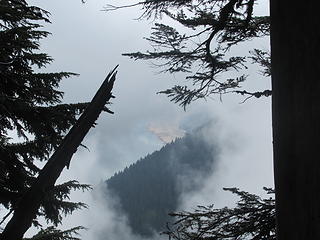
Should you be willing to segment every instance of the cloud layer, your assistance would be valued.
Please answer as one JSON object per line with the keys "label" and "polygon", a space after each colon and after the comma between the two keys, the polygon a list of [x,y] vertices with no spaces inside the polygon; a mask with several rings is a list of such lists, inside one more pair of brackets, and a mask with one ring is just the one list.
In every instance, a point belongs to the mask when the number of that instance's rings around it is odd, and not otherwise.
{"label": "cloud layer", "polygon": [[[92,0],[83,5],[78,1],[64,1],[60,0],[43,2],[31,1],[51,11],[53,24],[46,27],[54,34],[49,39],[43,42],[42,46],[56,61],[46,69],[50,71],[73,71],[81,74],[79,78],[65,80],[62,86],[65,92],[65,101],[70,102],[89,101],[106,75],[116,64],[120,64],[119,72],[114,91],[115,98],[111,107],[115,115],[102,114],[98,121],[98,126],[91,130],[84,143],[91,152],[81,147],[74,157],[69,171],[64,172],[60,181],[74,179],[97,186],[100,182],[147,154],[159,149],[169,138],[160,140],[157,136],[172,138],[181,134],[180,129],[188,131],[211,119],[215,122],[214,127],[205,133],[208,142],[218,143],[221,153],[213,175],[205,179],[200,191],[184,195],[181,200],[181,209],[189,209],[198,204],[210,204],[214,203],[218,206],[230,205],[235,201],[230,194],[222,191],[222,187],[236,187],[256,193],[262,193],[262,186],[273,186],[272,170],[271,115],[270,99],[249,100],[244,104],[238,104],[243,100],[237,96],[226,96],[220,101],[219,96],[192,104],[186,112],[163,96],[155,93],[174,85],[179,79],[180,75],[156,75],[147,63],[137,62],[121,57],[121,53],[140,50],[147,48],[142,38],[149,35],[151,23],[131,20],[138,16],[137,9],[107,13],[100,11],[103,3],[97,0]],[[90,229],[84,235],[83,239],[92,240],[103,234],[104,239],[132,239],[130,228],[126,225],[126,217],[117,215],[112,209],[117,199],[109,198],[106,205],[98,190],[93,196],[88,193],[75,193],[72,198],[76,201],[83,200],[89,204],[90,208],[67,218],[64,222],[64,229],[78,224],[86,226]],[[248,72],[251,76],[247,84],[248,90],[270,88],[269,83],[256,74],[257,68]],[[257,45],[267,43],[261,40]]]}

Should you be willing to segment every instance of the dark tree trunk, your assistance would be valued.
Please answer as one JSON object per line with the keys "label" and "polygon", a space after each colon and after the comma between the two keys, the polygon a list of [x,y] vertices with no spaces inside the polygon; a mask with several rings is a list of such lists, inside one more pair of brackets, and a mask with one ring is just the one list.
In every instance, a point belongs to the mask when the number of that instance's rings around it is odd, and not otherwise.
{"label": "dark tree trunk", "polygon": [[293,0],[270,0],[271,18],[272,87],[273,131],[274,161],[277,217],[277,240],[297,240],[320,239],[320,121],[320,19],[318,1],[307,0],[303,1]]}
{"label": "dark tree trunk", "polygon": [[0,240],[21,240],[25,232],[31,227],[32,221],[36,216],[38,210],[47,190],[51,189],[60,175],[64,167],[68,167],[73,154],[74,154],[85,136],[94,124],[102,110],[105,109],[105,104],[112,97],[111,93],[116,74],[114,69],[107,77],[89,105],[79,119],[66,136],[61,144],[41,171],[35,182],[21,199],[14,212],[13,216],[8,223],[0,236]]}

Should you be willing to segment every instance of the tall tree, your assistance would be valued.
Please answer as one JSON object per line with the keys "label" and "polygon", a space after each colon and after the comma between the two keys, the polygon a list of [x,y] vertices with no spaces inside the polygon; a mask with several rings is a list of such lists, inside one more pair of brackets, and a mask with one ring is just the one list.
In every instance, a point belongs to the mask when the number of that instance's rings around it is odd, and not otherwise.
{"label": "tall tree", "polygon": [[[4,218],[1,222],[2,227],[11,215],[27,216],[26,212],[31,206],[22,207],[30,191],[34,192],[35,184],[40,181],[36,178],[44,175],[43,171],[37,166],[40,161],[47,161],[52,152],[61,144],[67,130],[76,123],[77,117],[88,105],[87,103],[67,104],[62,104],[63,92],[58,90],[59,83],[64,78],[77,75],[69,72],[48,73],[41,70],[53,60],[46,54],[39,51],[40,40],[50,34],[43,30],[41,24],[49,21],[49,12],[34,6],[30,6],[25,0],[0,0],[0,7],[0,120],[0,204],[9,211],[6,215],[1,208]],[[61,222],[63,215],[71,213],[75,210],[87,206],[82,203],[69,202],[69,192],[74,189],[87,189],[91,187],[73,180],[56,186],[51,179],[52,184],[46,185],[39,205],[32,210],[36,213],[19,227],[15,226],[11,232],[20,232],[18,238],[22,238],[21,231],[17,230],[32,223],[36,226],[41,226],[36,217],[44,216],[47,221],[57,225]],[[41,233],[65,236],[81,228],[75,228],[65,232],[59,232],[51,228]],[[7,234],[9,226],[0,234],[0,239],[16,239]],[[10,137],[17,134],[18,141]]]}
{"label": "tall tree", "polygon": [[[274,162],[275,170],[274,174],[275,182],[277,219],[277,236],[278,240],[291,239],[320,239],[320,194],[318,190],[320,186],[320,164],[316,159],[318,146],[320,105],[319,94],[320,83],[317,79],[317,71],[319,67],[318,55],[320,51],[319,41],[320,35],[320,20],[317,13],[317,6],[315,1],[306,1],[270,0],[271,6],[271,64],[268,54],[259,50],[255,50],[252,59],[266,67],[264,73],[272,76],[273,111]],[[188,72],[187,79],[191,80],[192,88],[185,86],[177,86],[161,92],[168,94],[173,101],[185,106],[194,100],[205,97],[211,94],[221,94],[233,92],[256,97],[267,96],[271,95],[271,90],[260,90],[256,92],[249,92],[244,89],[240,89],[242,83],[245,79],[245,74],[232,78],[226,76],[224,82],[222,73],[231,69],[238,70],[246,65],[244,56],[225,58],[226,53],[239,43],[258,37],[268,36],[270,32],[270,16],[253,16],[254,5],[259,0],[146,0],[135,4],[141,6],[144,11],[142,17],[154,17],[167,16],[189,30],[185,33],[181,33],[171,26],[160,24],[154,26],[152,36],[146,39],[154,46],[151,51],[144,53],[139,52],[124,54],[134,59],[151,60],[158,60],[157,66],[164,67],[164,71],[173,72]],[[107,9],[117,9],[118,7],[108,5]]]}
{"label": "tall tree", "polygon": [[50,158],[28,190],[24,193],[15,207],[13,216],[6,226],[0,236],[0,240],[18,240],[22,238],[24,234],[31,226],[33,221],[36,217],[39,210],[49,192],[53,189],[58,178],[65,167],[69,167],[70,162],[73,155],[90,129],[94,124],[100,114],[105,109],[105,104],[109,101],[112,96],[111,92],[115,79],[115,69],[107,77],[87,108],[76,123],[65,137],[60,145]]}
{"label": "tall tree", "polygon": [[271,18],[272,24],[271,31],[272,77],[273,99],[272,103],[273,115],[274,166],[275,170],[276,203],[278,231],[278,239],[320,239],[320,164],[318,157],[320,126],[319,120],[320,114],[320,84],[318,71],[320,64],[318,57],[320,50],[320,18],[316,10],[317,6],[315,1],[300,2],[296,1],[277,1],[271,0]]}

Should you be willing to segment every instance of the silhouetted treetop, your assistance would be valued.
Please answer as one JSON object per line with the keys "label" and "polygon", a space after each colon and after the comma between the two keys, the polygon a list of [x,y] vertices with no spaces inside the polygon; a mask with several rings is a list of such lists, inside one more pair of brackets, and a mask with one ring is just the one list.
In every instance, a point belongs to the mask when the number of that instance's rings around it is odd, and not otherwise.
{"label": "silhouetted treetop", "polygon": [[[47,37],[50,33],[44,30],[42,24],[50,23],[49,12],[36,6],[29,5],[26,0],[0,0],[0,6],[0,134],[0,202],[2,219],[0,225],[0,239],[2,239],[8,225],[7,220],[13,215],[24,200],[24,196],[33,186],[41,172],[39,162],[48,160],[50,155],[56,150],[67,132],[77,121],[78,117],[88,105],[87,103],[62,103],[63,93],[59,88],[61,80],[78,75],[71,72],[46,72],[44,68],[54,60],[40,49],[40,41]],[[44,196],[41,200],[35,216],[32,220],[34,226],[41,227],[38,217],[43,217],[48,222],[56,226],[61,223],[62,217],[80,208],[86,207],[84,203],[72,202],[69,198],[70,191],[79,189],[86,190],[91,186],[74,181],[69,181],[58,185],[52,185],[43,192]],[[51,236],[45,239],[75,239],[70,234],[82,228],[75,228],[69,231],[59,231],[53,228],[41,232],[46,234],[50,232]],[[37,235],[36,239],[44,239]],[[15,228],[13,232],[19,229]]]}

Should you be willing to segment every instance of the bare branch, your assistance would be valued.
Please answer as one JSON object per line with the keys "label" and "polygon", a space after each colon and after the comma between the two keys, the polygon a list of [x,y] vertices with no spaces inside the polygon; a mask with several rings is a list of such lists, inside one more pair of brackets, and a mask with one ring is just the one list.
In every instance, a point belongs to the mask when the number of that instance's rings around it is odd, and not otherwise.
{"label": "bare branch", "polygon": [[138,3],[127,5],[116,6],[114,5],[108,4],[104,7],[103,11],[107,11],[106,12],[110,11],[114,11],[120,9],[133,7],[141,5],[143,5],[143,2],[138,2]]}

